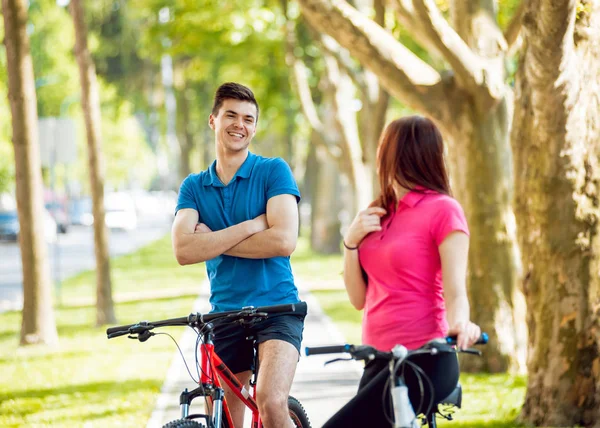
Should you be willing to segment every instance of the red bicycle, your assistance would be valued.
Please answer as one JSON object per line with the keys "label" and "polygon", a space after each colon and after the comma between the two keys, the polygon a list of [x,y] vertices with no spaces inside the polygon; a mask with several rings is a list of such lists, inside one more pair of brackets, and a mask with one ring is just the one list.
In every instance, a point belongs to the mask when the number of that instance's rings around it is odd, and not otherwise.
{"label": "red bicycle", "polygon": [[[156,321],[144,321],[134,324],[112,327],[107,329],[108,339],[126,335],[130,338],[145,342],[152,336],[165,333],[155,333],[151,330],[168,326],[190,326],[198,335],[195,357],[199,380],[190,375],[199,386],[192,391],[184,390],[180,396],[181,418],[167,423],[163,428],[235,428],[225,398],[220,379],[224,380],[227,385],[252,413],[252,428],[261,428],[262,424],[256,401],[256,389],[257,369],[253,370],[250,384],[252,391],[248,390],[222,361],[215,351],[213,342],[214,336],[212,321],[217,319],[248,326],[265,319],[271,314],[285,312],[306,311],[306,303],[302,302],[295,304],[289,304],[259,307],[245,307],[239,310],[205,314],[193,313],[185,317]],[[288,400],[289,416],[296,428],[311,428],[307,414],[298,400],[290,396]],[[197,397],[205,397],[207,414],[190,414],[190,405]],[[246,339],[253,341],[254,347],[254,367],[258,369],[258,356],[256,340],[251,336]],[[204,425],[195,419],[204,419]]]}

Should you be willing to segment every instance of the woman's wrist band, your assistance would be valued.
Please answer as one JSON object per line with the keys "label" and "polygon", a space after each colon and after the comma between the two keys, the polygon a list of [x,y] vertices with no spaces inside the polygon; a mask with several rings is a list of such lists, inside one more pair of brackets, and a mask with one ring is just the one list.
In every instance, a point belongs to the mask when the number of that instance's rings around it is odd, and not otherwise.
{"label": "woman's wrist band", "polygon": [[357,250],[358,248],[358,246],[352,247],[348,246],[343,239],[343,245],[346,249],[351,250]]}

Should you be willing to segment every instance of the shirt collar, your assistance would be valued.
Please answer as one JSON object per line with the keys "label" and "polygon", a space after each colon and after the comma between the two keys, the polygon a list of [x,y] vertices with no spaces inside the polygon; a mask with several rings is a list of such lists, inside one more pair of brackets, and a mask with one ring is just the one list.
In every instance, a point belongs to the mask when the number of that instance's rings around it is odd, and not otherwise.
{"label": "shirt collar", "polygon": [[403,197],[399,202],[404,204],[412,208],[416,206],[427,194],[433,194],[438,192],[424,187],[417,184],[414,189],[410,191],[406,194]]}
{"label": "shirt collar", "polygon": [[[234,176],[231,181],[232,183],[237,177],[246,179],[249,178],[256,160],[257,156],[250,152],[248,152],[248,156],[244,162],[236,172]],[[217,161],[215,160],[208,169],[208,173],[204,175],[203,180],[203,185],[207,186],[211,185],[215,187],[225,187],[219,178],[216,171],[216,165]]]}

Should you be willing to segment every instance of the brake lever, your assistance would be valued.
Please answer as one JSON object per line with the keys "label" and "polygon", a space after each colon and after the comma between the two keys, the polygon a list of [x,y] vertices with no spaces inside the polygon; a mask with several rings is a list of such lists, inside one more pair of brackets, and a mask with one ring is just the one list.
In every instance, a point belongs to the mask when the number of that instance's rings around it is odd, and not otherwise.
{"label": "brake lever", "polygon": [[328,365],[328,364],[340,361],[350,361],[354,359],[352,358],[335,358],[337,359],[330,360],[325,362],[324,365]]}
{"label": "brake lever", "polygon": [[148,331],[154,329],[154,325],[152,325],[145,321],[142,322],[133,326],[129,328],[128,333],[131,334],[140,334]]}
{"label": "brake lever", "polygon": [[480,356],[482,355],[482,352],[480,350],[472,348],[467,348],[465,349],[459,349],[459,352],[464,353]]}
{"label": "brake lever", "polygon": [[144,330],[136,334],[132,334],[128,335],[129,340],[130,339],[135,339],[141,342],[143,342],[147,341],[150,337],[155,335],[156,334],[148,330]]}

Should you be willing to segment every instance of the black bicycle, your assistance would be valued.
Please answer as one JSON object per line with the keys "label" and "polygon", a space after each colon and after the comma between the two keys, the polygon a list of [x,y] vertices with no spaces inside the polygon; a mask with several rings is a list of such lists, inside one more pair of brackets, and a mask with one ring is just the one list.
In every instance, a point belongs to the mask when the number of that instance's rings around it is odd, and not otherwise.
{"label": "black bicycle", "polygon": [[[205,314],[193,313],[185,317],[150,322],[144,321],[135,324],[112,327],[107,329],[108,339],[126,335],[130,338],[144,342],[152,336],[165,333],[153,333],[154,329],[169,326],[190,326],[198,335],[195,358],[197,370],[197,379],[193,377],[188,368],[189,375],[199,386],[192,391],[184,390],[180,396],[181,418],[166,424],[163,428],[235,428],[221,387],[220,378],[226,383],[233,392],[252,412],[252,427],[261,427],[262,425],[256,401],[256,389],[257,369],[253,370],[250,384],[253,391],[248,390],[222,361],[215,351],[213,341],[214,337],[212,321],[220,319],[230,323],[238,323],[245,326],[250,326],[266,318],[271,314],[285,312],[306,311],[306,302],[302,302],[295,304],[289,304],[259,307],[245,307],[240,310]],[[310,428],[310,423],[304,409],[298,400],[290,396],[288,400],[289,416],[296,428]],[[208,414],[190,414],[190,405],[196,397],[205,397]],[[258,347],[254,336],[250,336],[246,338],[254,343],[254,367],[258,369]],[[205,425],[195,420],[204,419]]]}
{"label": "black bicycle", "polygon": [[[345,344],[341,345],[313,347],[305,347],[306,356],[315,355],[345,353],[350,354],[350,358],[336,358],[325,363],[347,360],[359,360],[367,362],[375,360],[387,361],[389,368],[389,378],[384,388],[383,409],[391,409],[390,414],[385,414],[385,418],[393,428],[415,428],[426,425],[432,428],[437,427],[436,414],[452,421],[453,408],[460,408],[462,403],[462,388],[459,382],[451,394],[439,401],[434,400],[434,387],[432,382],[422,369],[411,361],[411,357],[422,355],[433,355],[467,353],[481,356],[481,351],[472,348],[460,349],[456,347],[456,337],[448,337],[430,341],[420,348],[408,351],[403,345],[396,345],[391,352],[383,352],[371,346]],[[412,370],[418,379],[421,401],[417,409],[413,409],[408,394],[408,389],[404,380],[405,370]],[[485,332],[475,344],[484,344],[488,343],[488,336]],[[424,403],[426,387],[429,392],[429,401]]]}

